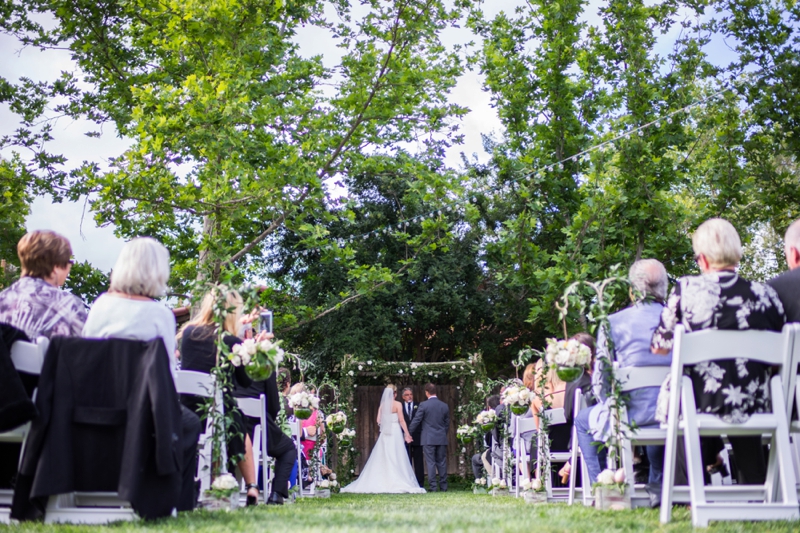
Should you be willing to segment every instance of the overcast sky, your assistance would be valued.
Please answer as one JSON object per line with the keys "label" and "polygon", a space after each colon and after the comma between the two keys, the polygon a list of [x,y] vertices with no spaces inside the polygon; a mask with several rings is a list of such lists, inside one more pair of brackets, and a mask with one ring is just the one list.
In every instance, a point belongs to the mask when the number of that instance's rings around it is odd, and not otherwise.
{"label": "overcast sky", "polygon": [[[122,241],[115,237],[111,227],[97,228],[85,202],[54,204],[49,197],[35,199],[26,224],[27,229],[52,229],[66,236],[71,242],[77,261],[88,260],[96,267],[104,271],[110,271],[122,246]],[[460,153],[477,154],[482,161],[489,157],[482,150],[481,134],[499,134],[501,128],[496,112],[490,105],[489,95],[481,90],[481,79],[476,73],[467,71],[451,93],[451,101],[470,109],[461,126],[465,144],[451,148],[446,162],[453,167],[460,164]],[[54,140],[50,147],[51,152],[64,154],[72,167],[87,159],[101,163],[122,153],[128,145],[127,141],[118,138],[108,126],[100,139],[85,137],[86,132],[95,130],[96,126],[85,122],[62,119],[54,126]],[[66,51],[40,52],[32,48],[20,50],[17,41],[5,36],[0,36],[0,51],[4,60],[0,64],[0,76],[16,81],[23,76],[36,80],[55,78],[63,70],[73,71],[74,67]],[[340,52],[326,35],[309,26],[301,30],[297,37],[304,55],[323,55],[326,64],[330,66],[337,62]],[[468,29],[447,29],[443,37],[446,45],[463,44],[476,39]],[[491,16],[502,10],[511,11],[521,2],[517,0],[493,0],[484,7],[484,12]],[[8,134],[16,128],[17,121],[6,106],[0,106],[0,135]],[[721,43],[712,44],[714,56],[718,61],[732,56],[728,48]],[[587,9],[587,20],[591,23],[597,8]],[[662,40],[665,44],[673,42],[675,36],[667,35]],[[0,152],[2,156],[9,157],[9,152]],[[595,0],[590,3],[595,6],[599,3]]]}

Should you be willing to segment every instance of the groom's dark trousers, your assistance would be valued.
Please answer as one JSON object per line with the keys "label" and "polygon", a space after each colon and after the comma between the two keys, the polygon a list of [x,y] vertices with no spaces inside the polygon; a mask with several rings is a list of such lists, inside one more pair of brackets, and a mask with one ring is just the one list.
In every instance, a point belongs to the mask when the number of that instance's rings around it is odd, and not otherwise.
{"label": "groom's dark trousers", "polygon": [[447,445],[424,445],[423,450],[427,465],[429,482],[431,491],[437,491],[437,471],[438,473],[438,491],[447,491]]}

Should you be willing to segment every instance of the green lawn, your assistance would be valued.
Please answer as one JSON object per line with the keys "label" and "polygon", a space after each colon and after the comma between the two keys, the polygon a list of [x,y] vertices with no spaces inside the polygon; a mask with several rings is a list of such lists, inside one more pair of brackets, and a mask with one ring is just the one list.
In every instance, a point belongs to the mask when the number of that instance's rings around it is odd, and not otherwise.
{"label": "green lawn", "polygon": [[[108,530],[116,531],[176,531],[198,533],[234,532],[239,533],[259,532],[288,533],[359,531],[376,531],[387,533],[470,531],[536,533],[571,531],[593,533],[605,531],[691,531],[689,513],[684,509],[676,509],[674,521],[667,527],[660,527],[657,511],[641,510],[618,512],[601,512],[579,506],[569,507],[560,503],[534,507],[511,497],[494,497],[454,491],[442,494],[410,495],[334,495],[329,499],[304,499],[293,505],[239,510],[233,513],[200,511],[153,523],[122,523],[107,527],[87,526],[45,526],[41,524],[27,524],[20,526],[0,526],[0,533],[36,531],[51,531],[67,533]],[[800,523],[730,523],[712,523],[709,532],[768,531],[799,531]]]}

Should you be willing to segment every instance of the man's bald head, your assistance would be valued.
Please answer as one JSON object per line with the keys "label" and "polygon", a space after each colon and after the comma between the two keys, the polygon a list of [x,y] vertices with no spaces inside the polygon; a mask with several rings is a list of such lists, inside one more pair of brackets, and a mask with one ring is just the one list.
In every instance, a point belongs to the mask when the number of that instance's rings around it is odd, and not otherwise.
{"label": "man's bald head", "polygon": [[790,269],[792,269],[800,267],[800,220],[795,220],[789,227],[786,232],[784,240],[785,252],[787,262]]}

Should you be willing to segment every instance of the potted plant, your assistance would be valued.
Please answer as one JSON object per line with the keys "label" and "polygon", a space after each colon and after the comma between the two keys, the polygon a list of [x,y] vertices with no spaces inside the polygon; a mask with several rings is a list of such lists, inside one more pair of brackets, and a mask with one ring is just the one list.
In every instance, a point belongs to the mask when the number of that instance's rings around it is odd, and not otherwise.
{"label": "potted plant", "polygon": [[473,483],[473,494],[488,494],[487,483],[487,478],[477,478]]}
{"label": "potted plant", "polygon": [[317,483],[315,491],[314,496],[318,498],[330,498],[331,492],[331,481],[324,479]]}
{"label": "potted plant", "polygon": [[626,493],[627,484],[624,469],[620,468],[616,472],[610,469],[603,470],[598,476],[597,482],[592,485],[595,499],[595,507],[602,510],[623,510],[631,508],[631,503],[630,494]]}
{"label": "potted plant", "polygon": [[533,393],[525,386],[512,385],[507,387],[506,387],[502,394],[501,402],[508,407],[514,415],[520,416],[526,414],[533,398]]}
{"label": "potted plant", "polygon": [[584,372],[584,368],[591,362],[591,352],[589,348],[575,339],[561,340],[551,338],[547,339],[546,356],[546,361],[549,366],[556,366],[559,378],[566,382],[574,381],[580,378]]}
{"label": "potted plant", "polygon": [[210,489],[206,490],[203,505],[204,508],[212,511],[222,509],[227,511],[235,509],[238,505],[239,493],[239,483],[232,474],[225,473],[215,478]]}
{"label": "potted plant", "polygon": [[547,493],[540,478],[530,480],[524,480],[520,486],[523,490],[523,496],[526,503],[536,504],[547,503]]}
{"label": "potted plant", "polygon": [[493,429],[495,425],[497,418],[496,412],[492,410],[486,410],[481,412],[477,415],[475,420],[476,424],[480,426],[482,431],[487,432]]}

